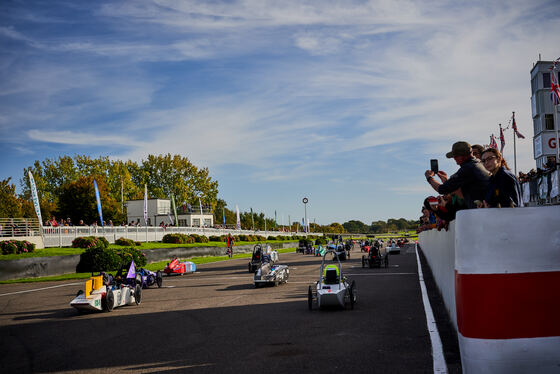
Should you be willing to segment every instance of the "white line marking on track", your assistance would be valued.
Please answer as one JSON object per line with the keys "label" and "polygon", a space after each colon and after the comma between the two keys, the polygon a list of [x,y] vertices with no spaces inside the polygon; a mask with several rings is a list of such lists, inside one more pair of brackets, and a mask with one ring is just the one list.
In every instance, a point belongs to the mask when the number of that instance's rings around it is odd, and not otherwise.
{"label": "white line marking on track", "polygon": [[11,292],[11,293],[0,294],[0,298],[2,296],[6,296],[18,294],[27,293],[31,292],[40,291],[48,289],[58,288],[60,287],[71,286],[80,285],[83,283],[81,282],[79,283],[72,283],[60,285],[46,287],[35,289],[26,290],[22,291]]}
{"label": "white line marking on track", "polygon": [[419,256],[416,249],[416,255],[418,267],[419,279],[426,318],[428,330],[429,331],[432,348],[433,366],[434,373],[443,374],[447,374],[447,368],[443,352],[441,340],[429,300],[424,280]]}

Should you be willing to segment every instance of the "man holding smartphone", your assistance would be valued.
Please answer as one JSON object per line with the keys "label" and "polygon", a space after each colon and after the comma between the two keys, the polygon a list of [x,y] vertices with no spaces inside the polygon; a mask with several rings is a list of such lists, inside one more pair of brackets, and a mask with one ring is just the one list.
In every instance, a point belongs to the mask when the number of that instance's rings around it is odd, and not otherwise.
{"label": "man holding smartphone", "polygon": [[[465,201],[469,209],[476,208],[475,200],[483,200],[485,195],[489,180],[489,173],[483,166],[478,159],[474,158],[472,154],[472,148],[468,142],[460,141],[453,144],[451,152],[446,153],[446,158],[453,158],[460,167],[459,170],[448,178],[446,173],[442,171],[426,170],[425,177],[434,190],[441,194],[448,194],[460,188]],[[437,182],[433,177],[436,173],[443,183]],[[431,168],[437,167],[437,163],[432,163]]]}

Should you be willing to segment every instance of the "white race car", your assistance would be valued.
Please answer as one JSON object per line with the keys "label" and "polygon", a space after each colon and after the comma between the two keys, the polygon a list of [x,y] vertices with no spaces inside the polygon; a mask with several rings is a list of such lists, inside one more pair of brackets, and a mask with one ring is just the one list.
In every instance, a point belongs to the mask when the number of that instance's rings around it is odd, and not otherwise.
{"label": "white race car", "polygon": [[320,308],[328,306],[338,306],[345,307],[348,303],[352,310],[357,299],[355,283],[353,280],[350,285],[342,272],[342,266],[339,259],[336,264],[325,265],[325,257],[330,253],[334,255],[336,250],[327,250],[323,257],[320,270],[320,280],[316,282],[315,287],[309,286],[308,291],[308,306],[311,311],[315,303]]}
{"label": "white race car", "polygon": [[279,259],[277,250],[272,251],[270,247],[269,247],[265,254],[262,255],[262,261],[259,268],[257,270],[254,275],[254,283],[256,288],[262,285],[270,284],[275,285],[287,282],[289,277],[289,269],[288,265],[279,265],[275,264]]}
{"label": "white race car", "polygon": [[136,284],[133,286],[125,284],[115,284],[111,276],[103,275],[91,277],[85,284],[85,290],[78,291],[77,296],[70,302],[70,306],[74,307],[79,311],[111,311],[116,307],[127,305],[136,305],[140,304],[142,296],[142,288],[140,284]]}

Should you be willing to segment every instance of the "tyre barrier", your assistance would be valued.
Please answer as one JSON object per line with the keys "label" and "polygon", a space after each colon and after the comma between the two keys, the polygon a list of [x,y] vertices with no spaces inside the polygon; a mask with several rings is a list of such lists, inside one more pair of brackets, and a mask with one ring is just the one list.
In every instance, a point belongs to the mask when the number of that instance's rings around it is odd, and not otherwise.
{"label": "tyre barrier", "polygon": [[560,373],[560,206],[512,209],[483,209],[462,211],[457,215],[455,245],[455,294],[457,326],[463,373]]}

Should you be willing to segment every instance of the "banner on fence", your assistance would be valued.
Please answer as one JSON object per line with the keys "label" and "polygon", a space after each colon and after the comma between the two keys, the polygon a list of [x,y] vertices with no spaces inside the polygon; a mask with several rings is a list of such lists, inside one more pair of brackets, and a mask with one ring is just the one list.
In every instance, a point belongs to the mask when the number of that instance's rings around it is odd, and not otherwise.
{"label": "banner on fence", "polygon": [[100,221],[101,226],[104,226],[103,218],[102,213],[102,209],[99,192],[98,186],[95,180],[94,181],[94,186],[96,197],[97,206],[99,215]]}
{"label": "banner on fence", "polygon": [[39,223],[42,227],[42,219],[39,200],[35,182],[32,174],[31,171],[28,172],[30,184],[33,202],[35,210],[36,213],[39,221]]}

